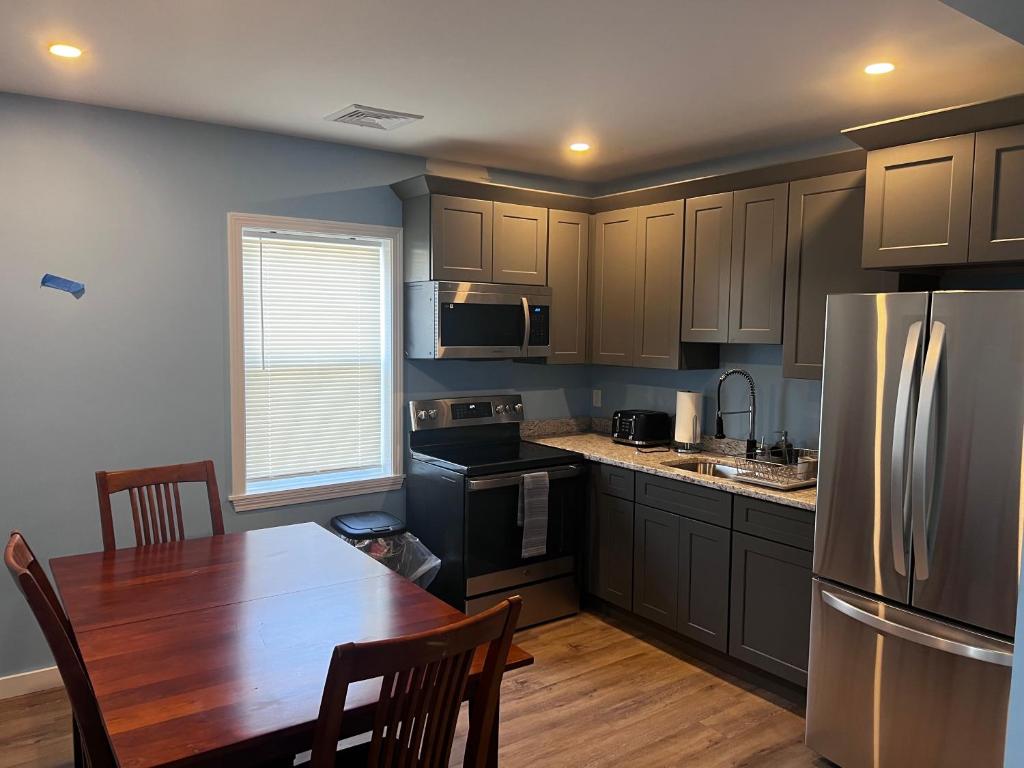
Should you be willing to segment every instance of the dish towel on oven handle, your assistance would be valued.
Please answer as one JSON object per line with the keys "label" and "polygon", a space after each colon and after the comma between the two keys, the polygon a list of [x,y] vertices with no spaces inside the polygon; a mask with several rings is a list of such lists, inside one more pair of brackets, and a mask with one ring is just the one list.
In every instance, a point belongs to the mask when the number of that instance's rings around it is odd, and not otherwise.
{"label": "dish towel on oven handle", "polygon": [[536,472],[523,474],[520,481],[519,494],[518,523],[523,531],[521,555],[522,560],[546,554],[548,515],[549,478],[546,472]]}

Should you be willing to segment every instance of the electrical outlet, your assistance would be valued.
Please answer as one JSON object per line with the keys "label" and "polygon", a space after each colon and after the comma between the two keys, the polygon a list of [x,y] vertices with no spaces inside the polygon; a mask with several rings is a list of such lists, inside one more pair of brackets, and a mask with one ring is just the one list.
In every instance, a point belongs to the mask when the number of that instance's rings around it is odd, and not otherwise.
{"label": "electrical outlet", "polygon": [[599,389],[592,389],[592,406],[598,408],[602,406],[602,391]]}

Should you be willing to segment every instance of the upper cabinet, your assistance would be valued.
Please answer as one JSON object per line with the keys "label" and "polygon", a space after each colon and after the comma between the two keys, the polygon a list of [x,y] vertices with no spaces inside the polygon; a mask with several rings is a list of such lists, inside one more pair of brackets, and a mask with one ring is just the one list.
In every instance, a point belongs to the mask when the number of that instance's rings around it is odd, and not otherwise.
{"label": "upper cabinet", "polygon": [[687,199],[685,205],[685,241],[683,273],[681,340],[695,342],[728,342],[729,301],[733,204],[733,192],[728,192]]}
{"label": "upper cabinet", "polygon": [[545,285],[547,281],[548,259],[548,210],[540,207],[494,202],[493,207],[493,259],[492,282],[532,285]]}
{"label": "upper cabinet", "polygon": [[548,264],[548,212],[547,208],[437,194],[406,199],[403,209],[406,281],[441,280],[536,285],[546,285]]}
{"label": "upper cabinet", "polygon": [[630,366],[634,363],[634,328],[637,222],[637,208],[630,209],[600,213],[593,217],[593,257],[591,263],[591,304],[592,308],[591,351],[591,363]]}
{"label": "upper cabinet", "polygon": [[437,195],[430,198],[430,273],[427,279],[475,282],[492,282],[493,270],[493,228],[494,202]]}
{"label": "upper cabinet", "polygon": [[868,156],[863,245],[863,267],[915,267],[966,263],[968,259],[972,179],[974,152],[974,135],[970,134],[872,151]]}
{"label": "upper cabinet", "polygon": [[675,369],[679,367],[680,342],[679,337],[682,267],[683,219],[683,201],[647,205],[638,209],[637,216],[634,340],[634,365],[639,367]]}
{"label": "upper cabinet", "polygon": [[686,341],[779,344],[782,338],[788,184],[775,185],[699,197],[686,200],[686,224],[681,339]]}
{"label": "upper cabinet", "polygon": [[987,131],[976,134],[971,224],[968,258],[968,262],[1024,261],[1024,125]]}
{"label": "upper cabinet", "polygon": [[829,293],[883,292],[896,289],[898,278],[895,274],[860,269],[861,240],[864,218],[864,172],[850,172],[792,182],[789,191],[789,221],[788,225],[783,375],[790,378],[820,379],[824,345],[826,300]]}
{"label": "upper cabinet", "polygon": [[[680,368],[680,289],[682,273],[683,201],[673,201],[596,214],[593,218],[593,255],[591,265],[591,362],[602,364],[673,369]],[[705,364],[695,358],[690,366]]]}
{"label": "upper cabinet", "polygon": [[587,363],[587,343],[589,234],[590,217],[586,213],[550,210],[548,222],[548,283],[552,291],[550,326],[551,352],[548,363]]}
{"label": "upper cabinet", "polygon": [[864,267],[908,268],[1024,261],[1024,124],[874,150],[868,156],[863,258]]}

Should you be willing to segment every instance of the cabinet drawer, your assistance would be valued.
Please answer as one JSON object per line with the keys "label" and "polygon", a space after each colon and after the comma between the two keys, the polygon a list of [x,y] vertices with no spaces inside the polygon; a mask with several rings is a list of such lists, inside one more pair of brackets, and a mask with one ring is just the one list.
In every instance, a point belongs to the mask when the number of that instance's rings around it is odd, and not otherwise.
{"label": "cabinet drawer", "polygon": [[629,500],[634,500],[634,471],[620,467],[606,464],[597,464],[597,471],[593,474],[598,492],[607,494]]}
{"label": "cabinet drawer", "polygon": [[728,528],[730,524],[731,511],[730,494],[701,486],[638,472],[636,476],[636,502],[648,506],[682,515],[694,519]]}
{"label": "cabinet drawer", "polygon": [[809,551],[813,550],[815,514],[810,511],[737,495],[733,499],[733,509],[732,524],[735,530]]}

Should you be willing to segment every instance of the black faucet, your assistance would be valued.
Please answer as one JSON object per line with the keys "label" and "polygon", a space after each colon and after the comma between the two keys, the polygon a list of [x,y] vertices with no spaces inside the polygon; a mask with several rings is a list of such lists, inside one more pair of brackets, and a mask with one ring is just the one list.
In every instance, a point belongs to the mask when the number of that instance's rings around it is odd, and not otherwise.
{"label": "black faucet", "polygon": [[[716,430],[715,439],[725,439],[723,416],[743,413],[747,413],[749,418],[749,430],[745,448],[746,456],[749,460],[757,457],[757,443],[755,437],[756,395],[755,383],[750,373],[742,369],[731,369],[720,375],[717,392]],[[746,379],[749,385],[749,399],[748,408],[744,411],[732,411],[722,412],[721,407],[721,389],[725,380],[734,374],[738,374]]]}

